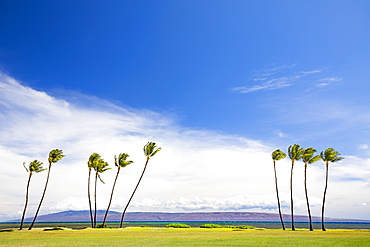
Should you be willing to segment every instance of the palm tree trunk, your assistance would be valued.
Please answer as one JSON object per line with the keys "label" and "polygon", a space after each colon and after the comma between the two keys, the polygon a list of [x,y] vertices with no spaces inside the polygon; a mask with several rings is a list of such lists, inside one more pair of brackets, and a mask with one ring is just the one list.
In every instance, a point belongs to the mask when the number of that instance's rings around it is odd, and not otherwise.
{"label": "palm tree trunk", "polygon": [[32,174],[32,172],[30,172],[28,181],[26,191],[26,199],[24,208],[23,212],[20,226],[20,230],[22,230],[23,226],[24,219],[28,203],[28,199],[29,189],[30,182]]}
{"label": "palm tree trunk", "polygon": [[106,220],[111,204],[112,200],[115,187],[116,183],[120,170],[120,166],[118,166],[118,170],[116,175],[112,189],[112,190],[109,203],[106,211],[102,225],[103,229],[104,228]]}
{"label": "palm tree trunk", "polygon": [[52,164],[50,161],[49,166],[48,173],[45,186],[42,197],[41,198],[40,202],[38,206],[38,208],[34,217],[33,221],[28,229],[29,230],[31,230],[32,229],[37,217],[43,201],[44,197],[46,193],[47,185],[48,185],[49,177],[51,168],[51,164]]}
{"label": "palm tree trunk", "polygon": [[97,182],[98,172],[96,172],[95,181],[94,199],[95,204],[94,211],[94,215],[93,228],[97,227],[96,226],[97,210],[97,202],[96,198],[97,190]]}
{"label": "palm tree trunk", "polygon": [[292,227],[292,231],[295,231],[294,220],[294,214],[293,205],[294,207],[293,200],[293,189],[292,185],[293,173],[294,162],[292,162],[291,173],[290,183],[291,199],[291,211]]}
{"label": "palm tree trunk", "polygon": [[139,180],[130,198],[122,214],[120,225],[120,228],[122,228],[124,217],[124,216],[129,205],[138,187],[145,172],[149,159],[149,158],[148,156],[142,173],[140,178],[139,179]]}
{"label": "palm tree trunk", "polygon": [[328,161],[326,164],[326,182],[324,192],[323,198],[322,211],[322,231],[326,231],[324,224],[324,209],[326,196],[328,181]]}
{"label": "palm tree trunk", "polygon": [[281,212],[280,201],[278,191],[277,177],[276,170],[275,160],[272,162],[274,162],[274,166],[275,180],[276,190],[277,198],[278,206],[279,214],[283,230],[285,230],[285,228]]}
{"label": "palm tree trunk", "polygon": [[304,178],[305,191],[307,206],[308,212],[310,224],[310,231],[313,231],[312,219],[311,215],[309,202],[307,190],[307,182],[306,184],[307,178],[306,180],[307,174],[307,166],[305,163]]}
{"label": "palm tree trunk", "polygon": [[92,229],[94,227],[93,222],[92,208],[91,203],[90,188],[90,182],[91,172],[91,168],[89,167],[88,183],[88,200],[89,204],[90,216]]}

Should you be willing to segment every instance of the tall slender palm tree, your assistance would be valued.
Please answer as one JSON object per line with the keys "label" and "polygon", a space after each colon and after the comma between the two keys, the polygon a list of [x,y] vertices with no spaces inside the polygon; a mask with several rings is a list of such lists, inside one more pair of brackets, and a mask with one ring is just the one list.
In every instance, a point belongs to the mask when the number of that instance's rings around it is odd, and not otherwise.
{"label": "tall slender palm tree", "polygon": [[97,202],[96,198],[97,194],[97,179],[99,178],[100,181],[104,184],[105,184],[103,180],[101,179],[100,174],[112,168],[108,168],[109,164],[102,159],[101,158],[96,160],[96,165],[94,166],[95,174],[95,181],[94,200],[95,204],[94,211],[94,220],[93,229],[94,227],[95,229],[97,220],[96,221],[97,211]]}
{"label": "tall slender palm tree", "polygon": [[115,162],[115,166],[117,166],[117,172],[112,189],[112,190],[109,203],[106,211],[102,225],[103,229],[104,228],[106,220],[111,204],[115,187],[116,183],[121,167],[123,168],[127,166],[132,163],[133,163],[133,161],[129,161],[126,159],[130,156],[128,154],[124,153],[120,153],[117,159],[116,154],[114,157]]}
{"label": "tall slender palm tree", "polygon": [[25,165],[25,163],[23,163],[23,165],[26,170],[29,174],[29,176],[26,189],[26,197],[25,204],[24,208],[20,225],[20,230],[22,230],[23,226],[24,219],[28,203],[28,198],[30,181],[32,176],[34,172],[37,173],[44,171],[47,168],[43,168],[42,165],[43,163],[37,160],[35,160],[30,163],[28,169]]}
{"label": "tall slender palm tree", "polygon": [[341,154],[337,151],[336,151],[332,148],[327,148],[326,150],[321,152],[320,155],[322,160],[325,162],[326,166],[326,180],[323,198],[322,209],[322,231],[326,231],[324,223],[324,208],[325,204],[326,196],[328,181],[328,174],[329,162],[330,162],[334,163],[344,159],[344,157],[340,156]]}
{"label": "tall slender palm tree", "polygon": [[135,188],[122,214],[120,225],[120,228],[122,228],[124,217],[127,209],[138,187],[144,174],[148,163],[151,157],[152,157],[158,152],[161,150],[161,147],[156,148],[156,143],[152,142],[148,142],[143,148],[144,154],[146,157],[146,162],[143,171]]}
{"label": "tall slender palm tree", "polygon": [[101,158],[99,154],[97,153],[93,153],[89,158],[88,163],[87,161],[88,167],[88,173],[89,171],[88,178],[88,197],[89,207],[91,223],[92,228],[94,227],[94,223],[92,211],[91,201],[90,190],[90,186],[91,170],[95,168],[97,164],[97,160],[98,160]]}
{"label": "tall slender palm tree", "polygon": [[63,151],[58,149],[55,149],[50,151],[48,159],[49,164],[48,173],[44,190],[39,204],[35,215],[32,223],[28,229],[29,230],[31,230],[32,229],[37,217],[46,192],[47,187],[49,179],[50,172],[52,164],[53,163],[55,163],[62,159],[65,155],[61,154],[63,153]]}
{"label": "tall slender palm tree", "polygon": [[317,150],[311,147],[310,148],[306,148],[304,151],[304,156],[303,154],[302,160],[304,163],[305,170],[304,171],[304,181],[306,200],[308,213],[309,217],[310,227],[310,231],[313,231],[312,219],[311,214],[308,196],[307,187],[307,170],[308,164],[311,164],[319,160],[320,159],[320,155],[315,155],[315,154]]}
{"label": "tall slender palm tree", "polygon": [[279,149],[278,149],[273,152],[272,151],[272,156],[274,168],[275,180],[276,190],[278,206],[279,214],[283,230],[285,230],[285,226],[283,220],[281,212],[280,202],[278,190],[278,186],[276,170],[276,164],[275,164],[277,160],[280,160],[286,158],[286,154]]}
{"label": "tall slender palm tree", "polygon": [[291,194],[291,212],[292,224],[292,228],[293,232],[295,230],[294,221],[294,213],[293,206],[294,208],[293,197],[293,186],[292,188],[293,172],[294,162],[301,159],[304,151],[304,149],[299,146],[301,145],[295,144],[288,147],[288,155],[291,160],[292,164],[291,169],[290,188]]}

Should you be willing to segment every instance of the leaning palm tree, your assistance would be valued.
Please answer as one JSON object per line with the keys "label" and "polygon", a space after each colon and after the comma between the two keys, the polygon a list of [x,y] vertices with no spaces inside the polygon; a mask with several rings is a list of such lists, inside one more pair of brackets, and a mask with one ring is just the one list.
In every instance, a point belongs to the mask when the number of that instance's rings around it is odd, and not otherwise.
{"label": "leaning palm tree", "polygon": [[326,231],[324,223],[324,209],[326,196],[328,181],[328,172],[329,162],[333,162],[331,163],[337,162],[344,159],[344,157],[340,156],[341,154],[337,151],[336,151],[332,148],[328,148],[324,151],[323,151],[320,153],[321,159],[325,162],[326,166],[326,180],[323,198],[322,211],[322,231]]}
{"label": "leaning palm tree", "polygon": [[132,161],[125,160],[130,156],[128,154],[124,153],[120,153],[117,159],[116,154],[114,157],[115,163],[115,167],[116,165],[118,169],[117,172],[112,189],[112,190],[109,203],[103,220],[102,227],[104,228],[106,220],[111,204],[113,196],[114,190],[116,183],[121,167],[123,168],[127,166],[132,163],[134,162]]}
{"label": "leaning palm tree", "polygon": [[50,151],[48,159],[49,164],[48,173],[44,190],[40,201],[35,215],[33,220],[32,223],[28,229],[29,230],[31,230],[32,229],[37,217],[46,192],[47,187],[49,179],[50,172],[52,164],[53,163],[55,163],[62,159],[65,155],[61,154],[64,152],[62,150],[56,149]]}
{"label": "leaning palm tree", "polygon": [[92,229],[94,226],[94,222],[93,218],[91,202],[90,189],[90,184],[91,170],[95,168],[97,164],[97,160],[98,160],[101,158],[99,154],[97,153],[93,153],[89,158],[88,163],[87,161],[88,167],[88,172],[89,170],[88,179],[88,198],[90,214],[91,223]]}
{"label": "leaning palm tree", "polygon": [[95,229],[97,220],[96,221],[97,211],[97,202],[96,198],[97,194],[97,179],[99,178],[100,181],[104,184],[105,184],[103,180],[101,179],[100,174],[112,168],[108,168],[106,167],[110,165],[102,159],[100,158],[101,159],[97,159],[95,163],[94,169],[96,173],[95,174],[95,181],[94,200],[95,204],[94,211],[94,218],[93,229],[94,227]]}
{"label": "leaning palm tree", "polygon": [[293,206],[294,208],[293,197],[293,186],[292,188],[293,172],[294,162],[301,159],[304,151],[304,149],[300,147],[300,145],[295,144],[288,147],[288,155],[291,160],[292,164],[291,169],[290,188],[291,194],[291,212],[292,224],[292,228],[293,232],[295,230],[294,221],[294,213]]}
{"label": "leaning palm tree", "polygon": [[30,163],[28,169],[25,165],[25,163],[23,163],[23,165],[26,170],[29,174],[26,191],[26,199],[24,208],[23,212],[20,226],[20,230],[22,230],[23,226],[24,219],[28,203],[28,198],[30,181],[32,176],[34,172],[37,173],[44,171],[47,168],[43,168],[42,165],[43,163],[37,160],[35,160]]}
{"label": "leaning palm tree", "polygon": [[122,214],[120,225],[120,228],[122,228],[124,217],[127,209],[138,187],[145,172],[148,162],[151,159],[149,158],[153,156],[162,149],[159,147],[157,148],[155,143],[153,142],[149,142],[144,146],[143,150],[146,157],[146,162],[143,171],[135,188]]}
{"label": "leaning palm tree", "polygon": [[304,153],[302,159],[302,160],[304,163],[305,170],[304,171],[304,181],[306,200],[308,213],[309,217],[310,227],[310,231],[313,231],[312,219],[311,214],[308,196],[307,187],[307,170],[308,164],[311,164],[319,160],[320,159],[320,155],[313,155],[315,154],[317,150],[311,147],[306,149],[305,148]]}
{"label": "leaning palm tree", "polygon": [[285,230],[285,228],[281,212],[280,201],[278,191],[278,187],[276,171],[276,166],[275,164],[277,160],[284,159],[286,156],[286,154],[279,149],[278,149],[273,152],[272,151],[272,156],[274,168],[275,180],[276,190],[278,206],[279,214],[282,225],[283,230]]}

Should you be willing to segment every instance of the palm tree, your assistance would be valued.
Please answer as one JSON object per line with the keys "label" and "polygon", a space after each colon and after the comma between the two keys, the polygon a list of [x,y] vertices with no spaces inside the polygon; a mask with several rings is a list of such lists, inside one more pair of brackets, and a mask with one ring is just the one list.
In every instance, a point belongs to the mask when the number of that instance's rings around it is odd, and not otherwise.
{"label": "palm tree", "polygon": [[283,230],[285,230],[285,228],[281,212],[280,201],[278,191],[278,187],[276,171],[276,166],[275,164],[277,160],[284,159],[286,156],[286,154],[279,149],[278,149],[273,152],[272,151],[272,156],[274,167],[275,180],[276,190],[278,205],[278,207],[280,218],[282,225]]}
{"label": "palm tree", "polygon": [[319,160],[320,159],[320,155],[313,155],[315,154],[317,150],[311,147],[304,150],[304,154],[302,158],[302,162],[303,161],[305,166],[304,175],[304,181],[305,191],[307,206],[308,213],[309,217],[310,225],[310,231],[313,231],[312,219],[311,214],[309,203],[308,195],[307,190],[307,168],[308,164],[311,164]]}
{"label": "palm tree", "polygon": [[290,186],[291,196],[291,212],[292,224],[292,228],[293,232],[295,230],[294,221],[294,213],[293,206],[294,208],[293,199],[293,186],[292,188],[293,172],[294,162],[301,159],[304,151],[304,149],[300,147],[300,145],[295,144],[288,147],[288,152],[289,158],[290,158],[292,163],[291,170]]}
{"label": "palm tree", "polygon": [[24,167],[29,174],[26,191],[26,199],[24,208],[23,212],[20,226],[20,230],[22,230],[23,226],[24,219],[28,203],[28,196],[30,181],[33,174],[33,172],[38,173],[43,171],[47,169],[45,168],[43,168],[42,165],[43,163],[37,160],[35,160],[30,163],[28,169],[25,165],[25,161],[23,164]]}
{"label": "palm tree", "polygon": [[153,142],[149,142],[144,146],[143,150],[146,157],[146,162],[143,171],[135,188],[122,214],[120,225],[120,228],[122,228],[124,216],[129,205],[138,187],[145,172],[148,162],[151,159],[149,158],[153,156],[162,149],[159,147],[157,148],[155,143]]}
{"label": "palm tree", "polygon": [[97,164],[97,160],[99,160],[101,158],[99,154],[97,153],[93,153],[89,158],[88,163],[87,161],[88,167],[88,172],[89,170],[88,179],[88,198],[89,204],[90,216],[92,228],[94,227],[94,224],[92,212],[91,200],[90,193],[90,183],[91,171]]}
{"label": "palm tree", "polygon": [[116,154],[114,157],[115,163],[115,167],[116,165],[118,169],[117,172],[112,189],[112,190],[109,203],[106,211],[102,225],[103,229],[104,228],[106,220],[111,204],[113,196],[114,190],[116,183],[121,167],[123,168],[127,166],[132,163],[134,162],[132,161],[125,160],[130,156],[128,154],[124,153],[120,153],[117,160]]}
{"label": "palm tree", "polygon": [[32,223],[28,229],[29,230],[31,230],[35,222],[42,204],[46,191],[49,179],[50,172],[52,164],[53,163],[55,163],[62,159],[65,155],[61,154],[63,153],[63,151],[58,149],[55,149],[50,151],[48,159],[49,164],[48,173],[44,190],[39,204],[35,215]]}
{"label": "palm tree", "polygon": [[321,152],[320,155],[322,160],[325,162],[326,166],[326,180],[323,198],[322,211],[322,230],[325,231],[326,231],[324,224],[324,209],[326,196],[328,181],[328,172],[329,162],[333,162],[331,163],[337,162],[344,159],[344,157],[340,156],[341,154],[337,151],[336,151],[332,148],[327,148],[326,150]]}
{"label": "palm tree", "polygon": [[96,160],[94,168],[95,172],[95,182],[94,199],[95,203],[94,214],[94,221],[93,228],[97,227],[96,226],[97,205],[96,194],[97,196],[97,179],[99,178],[100,181],[104,184],[105,184],[103,180],[101,179],[100,174],[112,168],[108,168],[106,167],[110,165],[102,159],[100,158]]}

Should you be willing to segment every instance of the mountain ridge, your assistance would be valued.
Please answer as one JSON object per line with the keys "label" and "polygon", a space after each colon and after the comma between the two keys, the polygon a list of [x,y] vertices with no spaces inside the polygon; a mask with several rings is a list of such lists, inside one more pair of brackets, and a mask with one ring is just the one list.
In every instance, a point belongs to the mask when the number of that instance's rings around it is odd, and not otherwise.
{"label": "mountain ridge", "polygon": [[[244,222],[280,222],[279,214],[271,213],[241,212],[201,212],[179,213],[151,212],[128,212],[125,216],[125,222],[171,222],[202,221],[206,222],[217,221]],[[69,210],[45,215],[41,215],[37,218],[37,222],[82,222],[90,222],[90,215],[89,210]],[[330,218],[326,217],[325,222],[357,222],[370,223],[370,220]],[[109,211],[107,219],[108,222],[119,222],[121,219],[122,213],[114,211]],[[294,218],[295,222],[308,222],[308,216],[296,215]],[[102,222],[106,210],[97,210],[97,221]],[[289,223],[292,217],[288,214],[283,214],[283,221]],[[321,217],[312,217],[313,222],[321,222]],[[24,222],[31,222],[34,218],[26,218]],[[21,220],[16,220],[6,221],[8,222],[18,222]]]}

